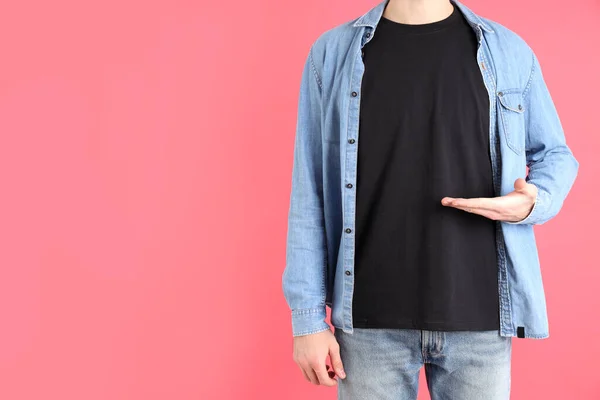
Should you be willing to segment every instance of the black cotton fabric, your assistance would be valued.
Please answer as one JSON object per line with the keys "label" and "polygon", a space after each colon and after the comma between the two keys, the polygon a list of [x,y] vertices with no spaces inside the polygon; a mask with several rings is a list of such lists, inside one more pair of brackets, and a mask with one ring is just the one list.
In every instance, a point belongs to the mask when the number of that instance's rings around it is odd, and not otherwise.
{"label": "black cotton fabric", "polygon": [[356,213],[355,282],[353,297],[353,325],[362,328],[406,328],[436,330],[499,330],[499,301],[495,222],[482,216],[441,205],[442,197],[494,197],[491,163],[489,149],[489,97],[476,59],[477,43],[476,34],[456,6],[453,13],[443,20],[419,25],[397,23],[382,16],[371,41],[363,47],[365,69],[361,90]]}

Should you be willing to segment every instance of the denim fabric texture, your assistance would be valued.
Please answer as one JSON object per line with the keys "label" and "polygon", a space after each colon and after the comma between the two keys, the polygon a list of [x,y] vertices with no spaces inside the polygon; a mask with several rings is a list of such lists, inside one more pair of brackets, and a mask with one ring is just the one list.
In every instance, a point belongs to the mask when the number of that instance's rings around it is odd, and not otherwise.
{"label": "denim fabric texture", "polygon": [[412,329],[373,329],[355,328],[351,335],[336,328],[334,334],[340,346],[340,356],[343,360],[346,379],[338,379],[338,399],[367,400],[373,399],[384,400],[417,400],[420,369],[424,365],[428,391],[432,400],[450,399],[471,400],[506,400],[510,399],[512,337],[500,336],[498,330],[488,331],[436,331]]}
{"label": "denim fabric texture", "polygon": [[[311,334],[331,328],[326,321],[326,306],[331,307],[331,324],[347,333],[353,333],[352,304],[354,281],[355,217],[359,111],[363,71],[362,47],[376,35],[377,24],[389,0],[384,0],[359,17],[323,32],[310,46],[301,77],[293,157],[293,165],[286,245],[286,264],[282,276],[282,288],[291,313],[293,336]],[[541,339],[550,337],[544,290],[533,225],[545,223],[557,215],[575,180],[580,165],[567,145],[558,114],[544,79],[538,58],[530,46],[517,34],[500,24],[478,15],[457,0],[451,0],[465,16],[478,39],[477,62],[489,95],[490,111],[490,148],[495,192],[498,197],[514,191],[514,181],[521,176],[539,189],[533,209],[525,219],[517,222],[497,221],[497,244],[500,335]]]}

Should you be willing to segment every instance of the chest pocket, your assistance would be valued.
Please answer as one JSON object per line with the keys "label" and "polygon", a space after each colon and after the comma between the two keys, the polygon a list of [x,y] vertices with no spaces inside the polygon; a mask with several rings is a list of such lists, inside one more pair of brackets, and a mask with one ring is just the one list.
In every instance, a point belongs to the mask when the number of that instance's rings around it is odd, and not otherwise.
{"label": "chest pocket", "polygon": [[500,110],[499,114],[501,125],[508,147],[518,155],[522,155],[525,149],[525,118],[524,113],[528,111],[525,110],[521,89],[515,88],[514,89],[498,90],[497,97]]}

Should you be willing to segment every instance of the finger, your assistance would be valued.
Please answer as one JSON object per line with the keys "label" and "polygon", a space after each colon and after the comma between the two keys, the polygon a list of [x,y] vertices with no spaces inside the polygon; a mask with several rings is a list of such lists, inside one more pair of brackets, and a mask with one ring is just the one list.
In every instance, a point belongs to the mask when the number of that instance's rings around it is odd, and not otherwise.
{"label": "finger", "polygon": [[518,191],[525,189],[527,187],[527,183],[525,179],[523,178],[517,178],[514,183],[514,189]]}
{"label": "finger", "polygon": [[499,197],[489,198],[483,198],[445,198],[442,200],[442,204],[448,206],[459,208],[482,209],[493,211],[497,211],[501,205],[499,203],[500,199]]}
{"label": "finger", "polygon": [[320,384],[326,386],[332,386],[336,385],[337,381],[329,377],[327,370],[325,367],[325,363],[324,361],[320,363],[312,366],[313,370],[317,377]]}
{"label": "finger", "polygon": [[307,376],[310,382],[316,385],[319,385],[319,380],[313,369],[313,368],[308,365],[307,364],[304,368],[303,366],[303,370]]}
{"label": "finger", "polygon": [[304,369],[301,366],[300,369],[301,370],[304,377],[308,382],[311,382],[311,380]]}
{"label": "finger", "polygon": [[529,182],[522,178],[518,178],[515,182],[514,184],[515,192],[525,194],[529,196],[534,199],[538,196],[537,195],[538,190],[537,186]]}
{"label": "finger", "polygon": [[502,219],[502,215],[498,212],[484,209],[471,209],[467,207],[456,207],[457,209],[474,214],[480,215],[489,219],[496,220]]}
{"label": "finger", "polygon": [[344,379],[346,376],[345,372],[343,368],[343,365],[340,354],[340,348],[339,346],[336,342],[334,346],[333,344],[330,350],[330,357],[332,365],[333,368],[335,372],[340,378]]}

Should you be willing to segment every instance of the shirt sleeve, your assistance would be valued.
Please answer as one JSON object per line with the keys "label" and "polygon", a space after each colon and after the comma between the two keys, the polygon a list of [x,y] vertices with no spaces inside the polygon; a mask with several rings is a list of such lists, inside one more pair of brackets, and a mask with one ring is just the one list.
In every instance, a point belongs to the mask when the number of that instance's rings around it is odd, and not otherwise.
{"label": "shirt sleeve", "polygon": [[326,321],[326,307],[325,302],[326,290],[327,253],[324,218],[322,161],[321,118],[322,103],[321,98],[321,79],[313,59],[311,46],[303,68],[299,94],[293,158],[292,183],[291,189],[286,247],[286,264],[282,278],[282,288],[291,313],[293,337],[320,332],[331,328]]}
{"label": "shirt sleeve", "polygon": [[536,186],[538,190],[534,205],[528,216],[520,221],[506,223],[513,224],[543,224],[557,215],[577,176],[579,165],[571,150],[566,143],[565,135],[557,111],[542,73],[541,66],[536,55],[532,50],[532,69],[524,95],[526,140],[526,158],[529,169],[526,181]]}

